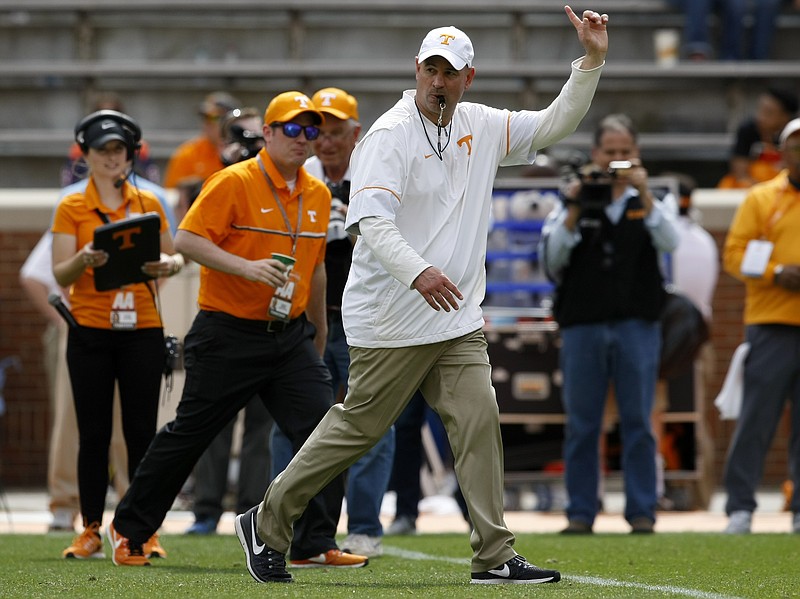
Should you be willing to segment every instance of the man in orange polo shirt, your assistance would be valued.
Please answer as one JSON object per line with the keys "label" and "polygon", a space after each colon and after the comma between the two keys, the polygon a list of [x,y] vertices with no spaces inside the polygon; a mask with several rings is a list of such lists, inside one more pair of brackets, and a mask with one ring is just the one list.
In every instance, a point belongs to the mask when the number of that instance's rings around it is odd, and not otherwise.
{"label": "man in orange polo shirt", "polygon": [[[325,304],[326,276],[324,262],[331,196],[325,183],[307,174],[303,167],[324,118],[306,95],[292,91],[277,95],[266,109],[263,131],[266,146],[254,158],[233,165],[211,176],[182,222],[175,243],[183,254],[201,265],[198,313],[185,340],[186,383],[175,419],[157,434],[120,504],[108,532],[117,565],[147,565],[140,547],[158,528],[194,464],[209,443],[254,395],[258,395],[297,451],[333,403],[329,373],[322,359],[327,331]],[[297,567],[359,567],[367,564],[367,557],[342,553],[334,541],[337,523],[329,514],[340,512],[344,488],[343,476],[338,476],[310,502],[307,511],[296,523],[291,561]],[[291,581],[291,576],[283,569],[275,581]]]}

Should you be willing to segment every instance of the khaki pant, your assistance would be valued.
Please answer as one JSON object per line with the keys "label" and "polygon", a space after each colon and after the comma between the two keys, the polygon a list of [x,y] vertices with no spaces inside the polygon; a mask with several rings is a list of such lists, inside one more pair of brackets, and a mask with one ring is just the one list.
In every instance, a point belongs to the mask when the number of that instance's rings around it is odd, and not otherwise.
{"label": "khaki pant", "polygon": [[420,389],[431,407],[442,417],[454,456],[456,473],[465,497],[473,527],[471,543],[473,549],[472,572],[487,571],[514,557],[514,536],[506,527],[503,514],[503,449],[500,432],[498,407],[491,383],[486,341],[481,330],[444,342],[411,347],[370,349],[350,348],[349,391],[344,402],[333,406],[286,469],[269,487],[259,510],[258,531],[262,539],[274,549],[286,554],[291,541],[293,521],[302,514],[308,501],[339,473],[351,465],[383,436],[403,410],[414,392]]}
{"label": "khaki pant", "polygon": [[[66,350],[67,328],[63,325],[48,327],[43,337],[45,357],[45,369],[50,378],[51,408],[53,416],[48,465],[48,489],[50,496],[50,511],[67,508],[77,514],[80,510],[77,476],[77,461],[79,440],[75,409],[66,360]],[[127,452],[122,431],[121,413],[118,394],[115,390],[115,404],[112,436],[110,448],[110,467],[112,471],[114,487],[120,498],[126,492],[129,482],[127,463]]]}

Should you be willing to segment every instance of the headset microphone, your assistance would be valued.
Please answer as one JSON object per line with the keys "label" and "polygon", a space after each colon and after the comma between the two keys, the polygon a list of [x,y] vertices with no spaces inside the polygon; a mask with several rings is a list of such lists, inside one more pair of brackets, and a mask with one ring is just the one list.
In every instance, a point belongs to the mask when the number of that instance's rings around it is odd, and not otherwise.
{"label": "headset microphone", "polygon": [[129,170],[124,176],[122,176],[116,180],[113,184],[115,188],[120,189],[126,181],[130,176],[133,170]]}

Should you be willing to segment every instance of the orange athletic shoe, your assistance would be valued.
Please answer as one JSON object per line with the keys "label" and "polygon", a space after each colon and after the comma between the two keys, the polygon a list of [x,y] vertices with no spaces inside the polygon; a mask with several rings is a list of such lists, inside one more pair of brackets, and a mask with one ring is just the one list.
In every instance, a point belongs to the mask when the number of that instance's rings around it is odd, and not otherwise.
{"label": "orange athletic shoe", "polygon": [[112,521],[107,530],[107,536],[112,548],[112,560],[115,565],[119,566],[123,565],[130,566],[149,566],[150,562],[145,556],[143,550],[142,545],[131,542],[129,539],[116,532]]}
{"label": "orange athletic shoe", "polygon": [[145,557],[150,558],[167,558],[167,553],[161,545],[159,539],[158,533],[154,533],[148,541],[143,546],[143,552]]}
{"label": "orange athletic shoe", "polygon": [[358,568],[368,565],[368,557],[360,555],[345,553],[338,549],[332,549],[324,553],[301,560],[291,560],[290,565],[294,567],[303,568],[316,568],[327,567],[350,568]]}
{"label": "orange athletic shoe", "polygon": [[87,559],[90,558],[104,558],[103,545],[102,537],[100,533],[100,522],[93,522],[84,528],[83,532],[75,537],[70,546],[62,552],[62,557],[67,558]]}

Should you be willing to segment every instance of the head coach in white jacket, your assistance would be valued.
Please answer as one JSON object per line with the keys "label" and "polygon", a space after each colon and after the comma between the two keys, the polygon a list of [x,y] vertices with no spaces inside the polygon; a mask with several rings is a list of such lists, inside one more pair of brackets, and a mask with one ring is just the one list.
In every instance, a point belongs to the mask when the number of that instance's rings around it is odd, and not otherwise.
{"label": "head coach in white jacket", "polygon": [[537,151],[572,133],[588,110],[608,48],[607,16],[586,10],[580,18],[568,7],[564,8],[587,54],[572,63],[572,74],[557,98],[544,110],[509,111],[460,100],[475,78],[473,45],[465,33],[453,27],[434,28],[423,40],[416,62],[416,90],[407,90],[397,104],[377,120],[354,151],[351,164],[352,182],[346,229],[358,236],[342,305],[344,325],[351,351],[349,388],[345,402],[332,408],[285,471],[271,485],[262,504],[237,517],[236,526],[251,574],[257,581],[284,580],[283,557],[291,541],[292,524],[319,489],[368,450],[387,431],[418,387],[443,420],[455,458],[455,468],[473,521],[471,583],[557,582],[561,574],[533,566],[513,550],[514,536],[505,526],[503,514],[503,448],[480,307],[485,293],[485,256],[492,189],[497,167],[532,163]]}

